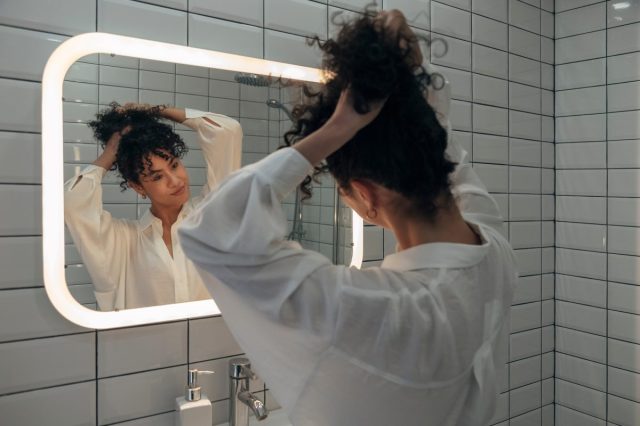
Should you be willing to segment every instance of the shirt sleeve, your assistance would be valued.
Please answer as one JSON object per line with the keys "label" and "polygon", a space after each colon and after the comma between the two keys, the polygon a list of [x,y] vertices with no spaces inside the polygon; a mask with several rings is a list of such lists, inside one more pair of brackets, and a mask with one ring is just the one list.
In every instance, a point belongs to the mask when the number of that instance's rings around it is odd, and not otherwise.
{"label": "shirt sleeve", "polygon": [[127,250],[126,226],[122,220],[113,218],[109,212],[103,209],[101,180],[106,172],[104,168],[92,164],[86,168],[77,176],[67,181],[64,186],[64,203],[65,221],[81,257],[92,277],[96,299],[100,309],[106,311],[112,310],[120,303],[124,293],[124,289],[119,287],[117,274],[113,271],[120,271],[124,266],[121,262],[128,257]]}
{"label": "shirt sleeve", "polygon": [[[450,98],[450,83],[446,81],[444,87],[438,90],[430,89],[428,93],[427,100],[434,110],[440,123],[446,129],[448,137],[446,154],[452,162],[458,163],[455,169],[451,174],[450,178],[453,196],[457,198],[463,216],[476,223],[481,223],[501,232],[503,225],[503,219],[496,201],[489,193],[469,162],[467,151],[462,148],[453,137],[451,125],[449,118]],[[429,65],[426,70],[431,73],[438,72],[433,66]]]}
{"label": "shirt sleeve", "polygon": [[222,311],[226,322],[243,349],[251,359],[263,380],[267,381],[283,407],[288,407],[296,399],[319,357],[330,344],[336,320],[338,291],[349,278],[349,270],[343,266],[336,266],[319,253],[302,249],[298,243],[284,240],[286,233],[286,219],[280,202],[313,169],[307,160],[292,147],[278,151],[265,158],[234,173],[202,201],[180,226],[179,239],[186,256],[194,262]]}
{"label": "shirt sleeve", "polygon": [[224,115],[190,109],[185,109],[186,119],[182,124],[191,128],[197,133],[197,139],[207,166],[206,183],[202,189],[201,196],[205,196],[232,172],[240,168],[242,152],[242,139],[243,135],[241,126],[237,121]]}

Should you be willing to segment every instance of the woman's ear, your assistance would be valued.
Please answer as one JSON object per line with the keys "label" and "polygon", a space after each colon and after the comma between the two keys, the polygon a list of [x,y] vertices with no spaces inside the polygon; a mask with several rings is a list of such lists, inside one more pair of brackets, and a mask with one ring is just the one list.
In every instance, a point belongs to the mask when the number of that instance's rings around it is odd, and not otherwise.
{"label": "woman's ear", "polygon": [[127,185],[144,198],[146,198],[146,192],[143,187],[139,184],[129,181],[127,181]]}
{"label": "woman's ear", "polygon": [[352,190],[352,194],[359,198],[365,205],[369,209],[376,208],[378,203],[378,199],[376,190],[375,185],[371,182],[367,180],[354,179],[350,182]]}

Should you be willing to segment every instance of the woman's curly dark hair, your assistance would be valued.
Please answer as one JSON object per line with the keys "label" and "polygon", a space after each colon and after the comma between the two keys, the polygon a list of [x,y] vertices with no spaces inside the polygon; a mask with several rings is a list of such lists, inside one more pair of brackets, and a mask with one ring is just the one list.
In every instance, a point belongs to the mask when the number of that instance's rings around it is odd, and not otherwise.
{"label": "woman's curly dark hair", "polygon": [[[349,87],[352,93],[355,109],[360,113],[368,112],[370,102],[387,98],[385,105],[374,121],[360,131],[342,147],[327,158],[326,164],[316,167],[313,177],[328,170],[343,190],[348,191],[351,179],[367,179],[399,193],[411,202],[411,212],[432,219],[437,211],[436,200],[442,195],[451,200],[449,176],[456,165],[444,156],[447,145],[447,133],[438,121],[434,111],[426,101],[427,86],[432,82],[432,76],[421,66],[416,70],[409,65],[410,47],[401,48],[400,36],[391,35],[375,21],[374,15],[370,12],[348,23],[343,23],[337,38],[322,42],[316,37],[310,44],[317,43],[324,54],[322,67],[332,78],[317,92],[304,88],[309,101],[293,108],[294,124],[284,136],[286,145],[290,146],[319,128],[332,116],[342,91]],[[305,194],[310,195],[311,176],[300,185]],[[418,41],[405,39],[404,47]]]}
{"label": "woman's curly dark hair", "polygon": [[146,169],[151,167],[151,155],[155,155],[168,160],[175,158],[181,158],[187,153],[188,149],[181,137],[173,131],[171,126],[160,121],[162,106],[158,106],[142,109],[123,109],[117,102],[112,102],[107,109],[101,111],[96,115],[96,119],[87,123],[103,148],[114,133],[120,132],[130,125],[130,130],[121,137],[116,156],[116,161],[112,169],[118,171],[122,179],[120,186],[123,191],[127,189],[129,181],[140,185],[140,176]]}

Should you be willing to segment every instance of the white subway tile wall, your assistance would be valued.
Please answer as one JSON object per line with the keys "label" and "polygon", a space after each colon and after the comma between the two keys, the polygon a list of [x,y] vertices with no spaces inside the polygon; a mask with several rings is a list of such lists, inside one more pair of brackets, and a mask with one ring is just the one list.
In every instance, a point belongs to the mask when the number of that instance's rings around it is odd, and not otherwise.
{"label": "white subway tile wall", "polygon": [[556,33],[557,40],[555,77],[556,97],[556,173],[558,196],[556,200],[556,352],[555,379],[556,425],[636,425],[640,423],[640,390],[637,377],[640,342],[638,335],[640,309],[639,278],[637,273],[638,251],[638,170],[640,166],[637,129],[640,64],[637,1],[556,0]]}
{"label": "white subway tile wall", "polygon": [[[592,106],[590,86],[632,82],[628,64],[640,63],[633,44],[633,32],[619,26],[620,55],[607,59],[616,73],[605,70],[605,25],[575,16],[556,26],[553,0],[383,0],[383,9],[401,8],[415,30],[426,30],[448,42],[449,54],[438,59],[438,45],[432,47],[432,59],[452,83],[454,136],[466,147],[473,164],[497,200],[506,221],[504,232],[515,248],[522,276],[515,296],[507,373],[493,424],[553,425],[555,416],[575,420],[588,413],[569,389],[573,385],[568,372],[554,389],[554,349],[560,342],[569,348],[562,353],[567,365],[581,366],[582,358],[600,366],[604,361],[592,352],[590,336],[606,339],[606,316],[599,301],[607,294],[601,268],[620,259],[607,257],[600,247],[607,222],[607,161],[630,167],[625,140],[605,152],[607,101]],[[215,422],[226,421],[226,361],[242,353],[220,316],[110,331],[86,330],[66,322],[51,306],[42,287],[40,209],[40,83],[42,68],[50,52],[66,38],[86,31],[103,31],[311,66],[320,65],[319,50],[305,46],[305,36],[333,34],[332,13],[361,11],[368,1],[249,0],[210,2],[202,0],[60,0],[53,8],[35,0],[8,0],[0,3],[0,52],[5,59],[0,66],[0,192],[4,201],[0,207],[0,372],[4,380],[0,392],[0,412],[9,424],[172,424],[173,398],[181,394],[186,369],[197,365],[218,370],[204,385],[214,402]],[[271,125],[275,112],[260,104],[269,93],[257,88],[239,88],[228,73],[201,74],[197,69],[95,54],[74,65],[65,86],[65,177],[69,177],[94,159],[98,148],[82,122],[112,100],[172,104],[211,110],[239,118],[244,129],[244,162],[253,162],[275,149],[288,120],[275,114],[280,126]],[[323,208],[304,210],[305,245],[331,256],[333,188],[323,180],[311,202]],[[120,193],[117,176],[107,175],[104,194],[106,208],[117,215],[136,218],[148,204],[130,192]],[[378,265],[385,254],[395,251],[393,234],[369,225],[365,230],[365,267]],[[72,292],[82,303],[93,304],[88,276],[72,243],[66,246]],[[636,312],[628,300],[633,294],[634,271],[628,267],[609,292],[627,317]],[[617,355],[615,365],[620,371],[637,370],[635,344],[611,339]],[[633,388],[617,371],[607,373],[620,383],[610,403],[621,407],[617,417],[634,411],[628,396]],[[185,158],[196,191],[204,182],[203,165],[196,152]],[[636,253],[633,239],[609,228],[620,258]],[[619,95],[608,100],[624,115],[634,103],[628,87],[619,87]],[[569,227],[553,231],[557,206],[559,220],[595,226],[573,238]],[[350,257],[348,211],[341,207],[345,226],[339,234],[341,259]],[[555,61],[557,90],[587,89],[584,96],[553,103]],[[555,291],[555,258],[568,260],[563,288]],[[577,113],[571,107],[587,108],[585,119],[554,124],[554,108],[568,121]],[[596,2],[563,0],[561,11],[586,5],[605,14]],[[574,150],[554,151],[556,132],[562,142],[586,142]],[[580,168],[591,175],[553,176],[556,168]],[[566,305],[576,306],[576,317],[567,318],[564,307],[553,305],[556,292]],[[616,224],[622,227],[638,222],[633,215],[620,212]],[[554,409],[554,398],[568,395],[577,400]],[[589,281],[595,302],[575,288]],[[270,406],[278,407],[262,383],[256,384]],[[621,316],[617,333],[622,333],[635,323]],[[195,148],[192,132],[177,128],[189,146]],[[554,50],[554,36],[575,36]],[[626,124],[615,135],[634,135],[634,127]],[[554,334],[556,319],[563,324],[563,340]],[[556,203],[554,179],[564,191]],[[556,235],[566,242],[556,255]],[[582,60],[592,67],[575,67],[572,62]],[[579,255],[592,249],[596,259]],[[626,122],[630,117],[623,115],[609,119]],[[609,202],[625,203],[626,198],[611,198]],[[25,409],[38,400],[38,410]],[[603,311],[599,316],[583,309]],[[145,393],[142,403],[134,396]]]}

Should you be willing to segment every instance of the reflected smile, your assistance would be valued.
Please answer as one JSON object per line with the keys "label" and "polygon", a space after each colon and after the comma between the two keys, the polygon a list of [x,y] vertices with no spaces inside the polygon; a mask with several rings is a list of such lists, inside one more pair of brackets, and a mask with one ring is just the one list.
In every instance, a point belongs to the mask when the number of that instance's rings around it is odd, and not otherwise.
{"label": "reflected smile", "polygon": [[171,194],[171,195],[175,196],[180,195],[182,195],[186,189],[186,184],[179,189]]}

